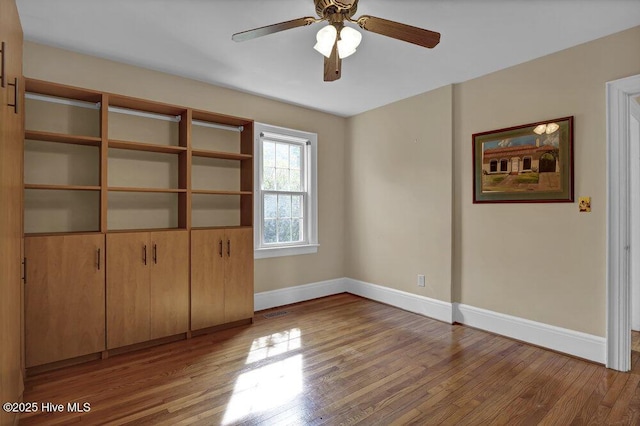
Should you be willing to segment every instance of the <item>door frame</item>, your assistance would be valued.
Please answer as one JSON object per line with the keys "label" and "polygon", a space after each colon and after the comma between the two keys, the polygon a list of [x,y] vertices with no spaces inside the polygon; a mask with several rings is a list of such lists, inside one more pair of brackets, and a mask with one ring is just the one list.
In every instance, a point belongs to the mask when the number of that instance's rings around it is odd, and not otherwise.
{"label": "door frame", "polygon": [[[631,204],[630,211],[632,212],[631,221],[631,317],[631,324],[632,330],[640,331],[640,256],[637,254],[640,253],[640,221],[638,221],[640,215],[640,139],[636,139],[634,145],[634,139],[631,139],[630,153],[631,163],[631,168],[630,172],[632,181],[630,186],[631,196],[630,200]],[[640,130],[640,101],[630,102],[630,108],[631,124]]]}
{"label": "door frame", "polygon": [[631,366],[631,289],[630,274],[631,270],[630,253],[631,212],[630,187],[631,180],[630,171],[630,119],[631,103],[635,97],[640,96],[640,74],[606,83],[607,121],[607,242],[606,276],[607,284],[607,308],[606,367],[621,371],[629,371]]}

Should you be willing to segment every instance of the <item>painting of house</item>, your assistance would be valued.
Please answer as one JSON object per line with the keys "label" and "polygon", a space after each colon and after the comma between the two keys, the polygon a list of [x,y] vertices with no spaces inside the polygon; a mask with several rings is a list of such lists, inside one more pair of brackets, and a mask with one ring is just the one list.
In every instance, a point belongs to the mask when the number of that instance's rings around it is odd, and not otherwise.
{"label": "painting of house", "polygon": [[522,192],[526,191],[549,192],[561,191],[560,166],[559,131],[551,134],[538,135],[534,133],[516,137],[490,141],[482,143],[482,192]]}
{"label": "painting of house", "polygon": [[489,149],[484,151],[483,162],[483,168],[484,174],[506,173],[515,175],[528,172],[559,172],[559,163],[557,159],[557,149],[549,146],[540,147],[535,145],[525,146]]}

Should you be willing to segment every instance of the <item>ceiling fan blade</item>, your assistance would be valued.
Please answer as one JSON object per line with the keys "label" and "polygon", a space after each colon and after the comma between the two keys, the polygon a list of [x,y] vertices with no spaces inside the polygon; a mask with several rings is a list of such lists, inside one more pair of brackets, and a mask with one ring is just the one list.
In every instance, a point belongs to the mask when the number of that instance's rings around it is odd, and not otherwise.
{"label": "ceiling fan blade", "polygon": [[433,48],[440,42],[440,33],[435,32],[412,26],[367,15],[363,15],[356,21],[360,27],[366,30],[428,48]]}
{"label": "ceiling fan blade", "polygon": [[318,21],[317,19],[310,17],[305,17],[296,19],[266,26],[245,31],[237,33],[232,35],[232,40],[239,42],[248,40],[267,35],[282,31],[312,24]]}
{"label": "ceiling fan blade", "polygon": [[337,80],[341,78],[341,65],[342,61],[339,57],[337,49],[337,40],[333,48],[330,58],[324,57],[324,81],[328,82]]}

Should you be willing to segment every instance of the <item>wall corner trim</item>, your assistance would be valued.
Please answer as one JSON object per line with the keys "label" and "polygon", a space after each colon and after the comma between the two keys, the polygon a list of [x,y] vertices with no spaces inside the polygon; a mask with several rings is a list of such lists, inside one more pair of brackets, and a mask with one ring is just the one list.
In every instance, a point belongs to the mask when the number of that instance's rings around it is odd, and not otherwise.
{"label": "wall corner trim", "polygon": [[334,279],[255,294],[254,302],[256,311],[282,306],[346,292],[383,303],[440,321],[451,324],[455,322],[528,343],[602,364],[606,362],[607,343],[605,338],[492,311],[463,304],[447,302],[349,278]]}
{"label": "wall corner trim", "polygon": [[417,295],[394,289],[349,278],[345,278],[346,284],[346,291],[352,294],[387,304],[418,314],[451,324],[453,323],[453,312],[452,303]]}

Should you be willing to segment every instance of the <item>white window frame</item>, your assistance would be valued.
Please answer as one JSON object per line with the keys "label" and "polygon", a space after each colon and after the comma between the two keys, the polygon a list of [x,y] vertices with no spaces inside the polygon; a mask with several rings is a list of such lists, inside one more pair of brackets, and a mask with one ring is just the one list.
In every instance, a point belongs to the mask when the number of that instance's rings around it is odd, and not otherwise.
{"label": "white window frame", "polygon": [[[317,253],[318,246],[317,177],[317,134],[260,123],[254,121],[254,258],[257,259]],[[265,135],[269,140],[287,142],[303,143],[305,145],[303,171],[307,185],[304,207],[304,241],[299,243],[285,243],[277,245],[272,244],[266,245],[262,242],[264,220],[263,211],[263,192],[262,188],[263,166],[263,146],[262,141]]]}

